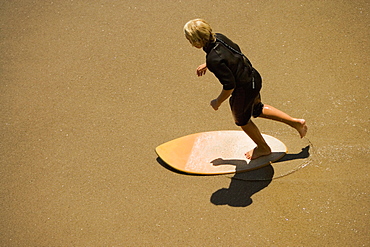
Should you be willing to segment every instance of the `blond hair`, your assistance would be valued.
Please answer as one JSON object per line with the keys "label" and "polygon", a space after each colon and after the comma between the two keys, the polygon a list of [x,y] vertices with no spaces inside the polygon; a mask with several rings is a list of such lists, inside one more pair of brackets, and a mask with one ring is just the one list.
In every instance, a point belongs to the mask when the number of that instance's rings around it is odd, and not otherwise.
{"label": "blond hair", "polygon": [[215,40],[215,35],[212,31],[211,27],[205,20],[201,19],[194,19],[189,21],[185,24],[184,29],[185,37],[189,40],[191,44],[198,43],[202,46],[205,46],[209,41],[214,42]]}

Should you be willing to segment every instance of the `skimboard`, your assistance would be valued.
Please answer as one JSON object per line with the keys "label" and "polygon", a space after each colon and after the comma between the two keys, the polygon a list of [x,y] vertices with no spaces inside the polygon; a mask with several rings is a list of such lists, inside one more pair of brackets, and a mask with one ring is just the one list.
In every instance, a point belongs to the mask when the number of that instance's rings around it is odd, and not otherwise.
{"label": "skimboard", "polygon": [[166,164],[175,169],[183,172],[192,174],[213,175],[241,172],[257,169],[270,164],[282,158],[287,152],[286,145],[276,138],[266,134],[262,134],[264,138],[272,150],[271,154],[267,156],[263,156],[253,160],[250,160],[245,157],[246,152],[256,147],[255,143],[242,131],[237,131],[229,130],[227,131],[215,131],[198,133],[185,136],[169,141],[160,145],[155,149],[157,154]]}

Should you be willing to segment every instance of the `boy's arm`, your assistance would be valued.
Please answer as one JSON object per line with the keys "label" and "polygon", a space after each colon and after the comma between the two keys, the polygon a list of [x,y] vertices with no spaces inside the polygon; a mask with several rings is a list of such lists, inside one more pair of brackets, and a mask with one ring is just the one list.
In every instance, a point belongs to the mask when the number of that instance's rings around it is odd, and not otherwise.
{"label": "boy's arm", "polygon": [[231,95],[234,90],[234,89],[229,90],[225,90],[223,89],[220,94],[217,98],[211,101],[211,103],[210,103],[214,110],[218,110],[218,109],[223,102]]}

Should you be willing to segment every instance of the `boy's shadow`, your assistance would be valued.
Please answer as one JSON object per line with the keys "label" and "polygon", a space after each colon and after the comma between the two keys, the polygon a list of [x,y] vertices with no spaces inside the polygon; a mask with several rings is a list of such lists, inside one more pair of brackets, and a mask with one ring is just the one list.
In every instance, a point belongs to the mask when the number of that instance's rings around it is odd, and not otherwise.
{"label": "boy's shadow", "polygon": [[[229,188],[224,188],[220,189],[213,193],[210,199],[211,202],[216,205],[227,205],[235,207],[244,207],[249,206],[252,202],[251,196],[261,190],[268,186],[271,182],[274,174],[274,170],[272,166],[268,165],[259,169],[241,173],[236,173],[232,178],[230,183]],[[274,163],[276,163],[291,160],[308,158],[310,154],[309,155],[309,150],[310,146],[306,146],[308,147],[303,148],[301,152],[296,154],[287,154],[281,159]]]}
{"label": "boy's shadow", "polygon": [[274,168],[270,165],[268,165],[259,169],[241,173],[237,173],[232,177],[231,182],[228,188],[224,188],[220,189],[213,193],[210,200],[213,204],[218,205],[227,205],[235,207],[244,207],[249,206],[252,202],[251,196],[266,187],[271,183],[274,173]]}

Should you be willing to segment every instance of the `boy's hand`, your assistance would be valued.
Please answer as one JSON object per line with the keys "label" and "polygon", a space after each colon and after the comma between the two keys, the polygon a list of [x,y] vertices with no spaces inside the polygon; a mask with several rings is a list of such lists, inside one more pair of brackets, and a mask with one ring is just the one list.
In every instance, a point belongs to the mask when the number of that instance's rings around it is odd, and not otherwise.
{"label": "boy's hand", "polygon": [[196,72],[199,78],[200,75],[201,76],[202,76],[206,73],[207,69],[206,63],[199,65],[196,71]]}
{"label": "boy's hand", "polygon": [[213,99],[215,100],[212,100],[210,104],[215,111],[219,109],[217,108],[219,108],[221,104],[219,103],[218,99]]}

